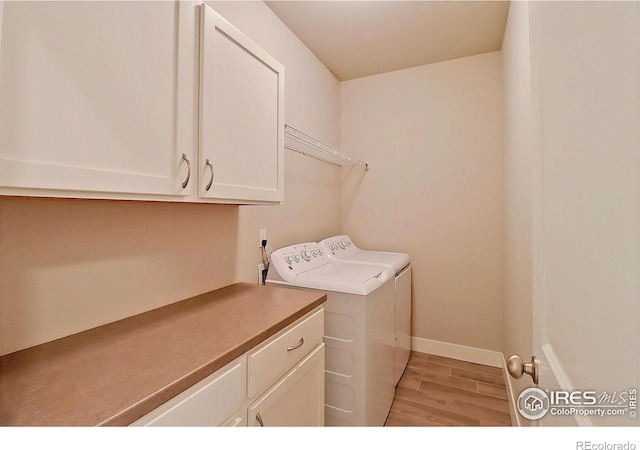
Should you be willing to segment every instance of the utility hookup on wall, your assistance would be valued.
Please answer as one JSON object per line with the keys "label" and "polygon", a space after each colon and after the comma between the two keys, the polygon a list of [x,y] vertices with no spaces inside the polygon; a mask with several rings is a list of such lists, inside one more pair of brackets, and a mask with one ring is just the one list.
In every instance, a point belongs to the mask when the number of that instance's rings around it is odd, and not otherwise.
{"label": "utility hookup on wall", "polygon": [[262,247],[263,243],[263,241],[267,240],[267,236],[266,229],[260,229],[259,232],[259,247]]}
{"label": "utility hookup on wall", "polygon": [[264,274],[263,274],[265,267],[265,265],[263,264],[259,264],[258,267],[258,284],[260,285],[264,284],[263,279]]}

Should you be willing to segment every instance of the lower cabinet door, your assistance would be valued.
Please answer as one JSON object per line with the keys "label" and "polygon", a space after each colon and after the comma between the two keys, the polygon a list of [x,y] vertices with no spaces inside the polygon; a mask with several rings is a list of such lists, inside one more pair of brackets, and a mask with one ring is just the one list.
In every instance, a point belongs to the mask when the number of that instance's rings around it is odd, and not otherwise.
{"label": "lower cabinet door", "polygon": [[248,426],[324,426],[324,343],[318,346],[280,379],[248,408]]}

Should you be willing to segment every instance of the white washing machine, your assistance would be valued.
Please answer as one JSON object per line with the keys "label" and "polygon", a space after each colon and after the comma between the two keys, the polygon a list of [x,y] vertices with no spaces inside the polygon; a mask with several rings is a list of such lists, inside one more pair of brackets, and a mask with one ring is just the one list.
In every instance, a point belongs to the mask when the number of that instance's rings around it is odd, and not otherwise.
{"label": "white washing machine", "polygon": [[353,262],[386,266],[391,268],[395,274],[395,362],[394,377],[396,386],[407,365],[411,351],[411,278],[412,274],[409,254],[400,253],[360,250],[346,234],[323,239],[320,243],[326,253],[333,259],[345,262]]}
{"label": "white washing machine", "polygon": [[325,426],[384,426],[395,393],[394,372],[395,344],[394,318],[394,272],[389,267],[338,261],[330,258],[327,252],[317,243],[304,243],[279,249],[271,253],[271,261],[266,283],[323,291],[327,293],[327,301],[324,305],[325,313]]}

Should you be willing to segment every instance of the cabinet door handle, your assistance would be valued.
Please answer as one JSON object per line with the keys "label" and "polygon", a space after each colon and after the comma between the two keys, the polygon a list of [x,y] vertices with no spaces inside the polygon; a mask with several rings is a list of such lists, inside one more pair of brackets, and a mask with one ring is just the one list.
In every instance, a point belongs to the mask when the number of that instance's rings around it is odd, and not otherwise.
{"label": "cabinet door handle", "polygon": [[301,337],[298,345],[292,347],[288,347],[287,350],[288,351],[292,351],[297,349],[303,346],[304,342],[304,339]]}
{"label": "cabinet door handle", "polygon": [[260,426],[263,427],[264,427],[264,423],[262,418],[259,412],[256,415],[256,419]]}
{"label": "cabinet door handle", "polygon": [[182,186],[183,190],[188,184],[190,179],[191,173],[191,164],[189,159],[186,154],[182,153],[182,159],[186,162],[188,171],[186,179],[183,181]]}
{"label": "cabinet door handle", "polygon": [[209,182],[206,186],[204,190],[209,191],[212,185],[214,177],[214,169],[212,164],[210,160],[208,159],[206,159],[206,165],[210,168],[211,172],[211,174]]}

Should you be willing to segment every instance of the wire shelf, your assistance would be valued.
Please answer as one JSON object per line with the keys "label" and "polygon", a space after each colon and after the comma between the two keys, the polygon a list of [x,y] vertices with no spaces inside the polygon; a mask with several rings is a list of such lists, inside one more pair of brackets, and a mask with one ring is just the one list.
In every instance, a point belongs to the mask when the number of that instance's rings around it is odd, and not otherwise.
{"label": "wire shelf", "polygon": [[285,124],[285,148],[304,154],[337,166],[350,165],[361,167],[365,170],[369,169],[368,163],[353,157],[316,139],[309,135],[289,125]]}

